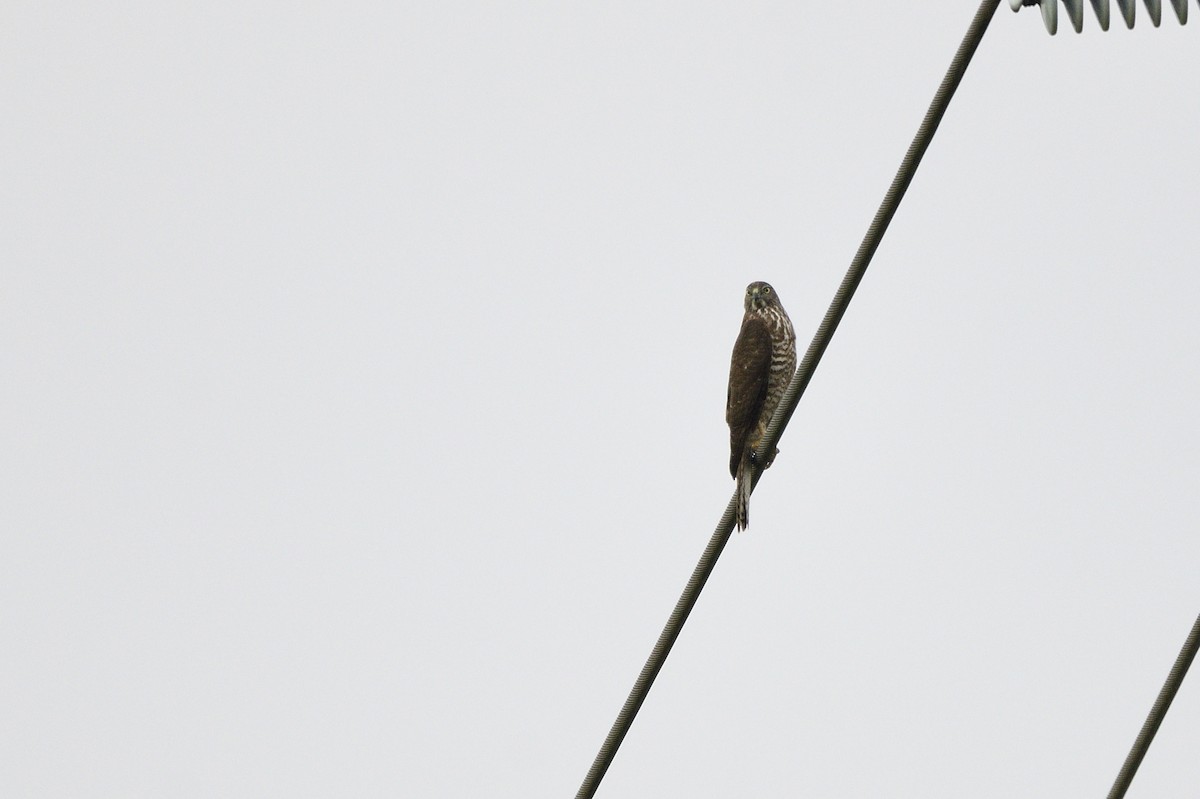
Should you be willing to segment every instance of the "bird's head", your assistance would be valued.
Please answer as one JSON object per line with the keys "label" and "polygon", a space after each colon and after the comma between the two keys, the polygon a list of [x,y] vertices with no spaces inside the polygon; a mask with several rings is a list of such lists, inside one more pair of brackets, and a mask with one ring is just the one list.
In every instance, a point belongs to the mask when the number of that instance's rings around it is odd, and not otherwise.
{"label": "bird's head", "polygon": [[746,312],[762,309],[770,305],[779,305],[778,298],[773,288],[766,282],[759,281],[750,284],[746,290],[744,308]]}

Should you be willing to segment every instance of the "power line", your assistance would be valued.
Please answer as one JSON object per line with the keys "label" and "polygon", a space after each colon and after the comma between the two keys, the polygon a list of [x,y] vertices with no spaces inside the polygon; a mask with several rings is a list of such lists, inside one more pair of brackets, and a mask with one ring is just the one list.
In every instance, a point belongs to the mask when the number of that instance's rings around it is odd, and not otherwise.
{"label": "power line", "polygon": [[[757,462],[763,463],[776,446],[812,376],[899,205],[965,71],[984,34],[1000,0],[983,0],[980,5],[863,240],[818,329],[786,391],[757,451]],[[627,698],[576,795],[576,799],[590,799],[595,793],[666,659],[728,540],[734,524],[736,495],[731,500]],[[757,484],[762,471],[753,466],[752,486]]]}
{"label": "power line", "polygon": [[1198,616],[1159,694],[1132,747],[1108,795],[1108,799],[1119,799],[1123,798],[1172,702],[1200,646],[1200,616]]}

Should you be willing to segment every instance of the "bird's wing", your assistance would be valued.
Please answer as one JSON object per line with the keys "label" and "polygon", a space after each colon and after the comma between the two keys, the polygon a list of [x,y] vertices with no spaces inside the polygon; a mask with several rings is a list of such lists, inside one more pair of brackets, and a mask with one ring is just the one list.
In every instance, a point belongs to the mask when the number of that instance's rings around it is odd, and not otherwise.
{"label": "bird's wing", "polygon": [[770,333],[766,322],[758,316],[750,316],[745,319],[733,350],[727,397],[726,419],[730,428],[731,458],[730,470],[732,475],[736,476],[737,467],[748,438],[756,425],[765,401],[770,371],[772,350]]}

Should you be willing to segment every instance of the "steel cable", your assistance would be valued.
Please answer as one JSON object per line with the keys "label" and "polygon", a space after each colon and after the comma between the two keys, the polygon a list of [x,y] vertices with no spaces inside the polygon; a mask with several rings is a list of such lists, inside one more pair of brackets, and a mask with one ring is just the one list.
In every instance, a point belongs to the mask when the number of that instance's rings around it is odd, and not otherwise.
{"label": "steel cable", "polygon": [[[851,264],[788,387],[757,451],[759,463],[765,462],[766,453],[773,452],[811,378],[900,203],[984,34],[1000,0],[982,0],[958,49]],[[575,799],[589,799],[593,797],[697,600],[730,536],[735,521],[736,493],[720,521],[577,793]],[[762,472],[755,467],[751,486],[757,484]]]}
{"label": "steel cable", "polygon": [[1198,616],[1176,660],[1115,781],[1108,795],[1108,799],[1122,799],[1139,767],[1183,680],[1200,647],[1200,616]]}

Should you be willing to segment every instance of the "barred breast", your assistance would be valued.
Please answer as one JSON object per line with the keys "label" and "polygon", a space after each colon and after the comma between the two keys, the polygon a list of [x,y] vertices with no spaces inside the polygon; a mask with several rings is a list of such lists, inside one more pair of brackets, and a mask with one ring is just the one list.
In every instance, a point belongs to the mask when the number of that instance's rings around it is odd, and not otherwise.
{"label": "barred breast", "polygon": [[796,369],[797,359],[794,330],[790,320],[780,307],[774,306],[763,309],[763,315],[770,325],[772,333],[772,350],[770,372],[764,404],[753,438],[752,447],[756,449]]}

